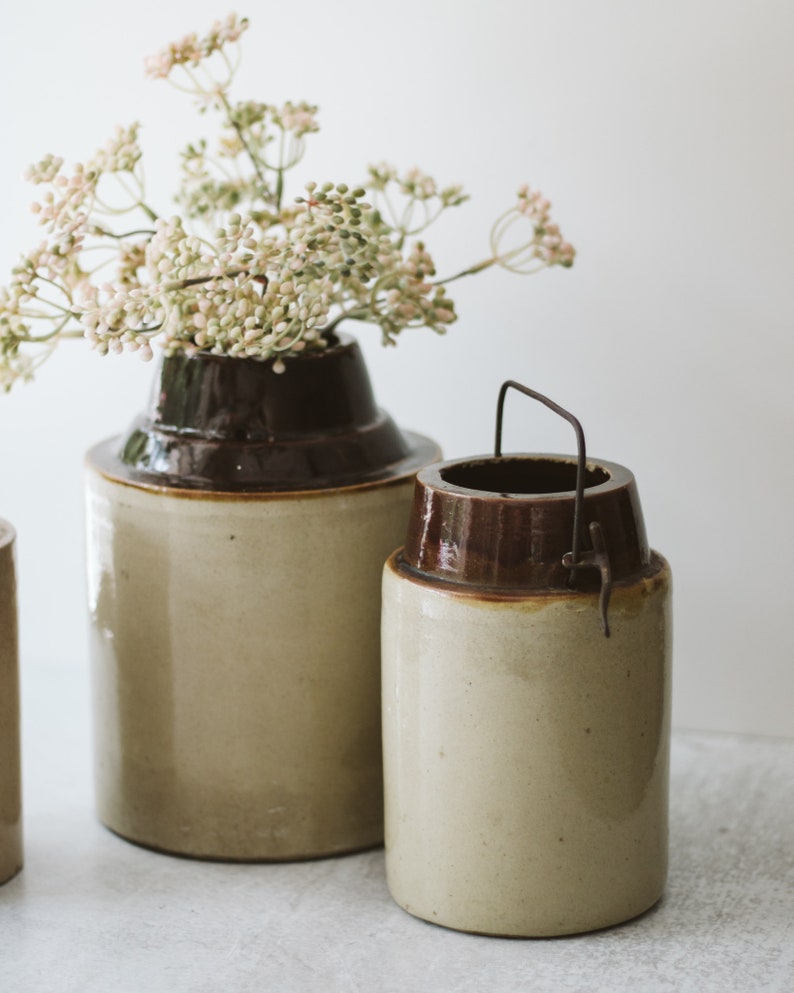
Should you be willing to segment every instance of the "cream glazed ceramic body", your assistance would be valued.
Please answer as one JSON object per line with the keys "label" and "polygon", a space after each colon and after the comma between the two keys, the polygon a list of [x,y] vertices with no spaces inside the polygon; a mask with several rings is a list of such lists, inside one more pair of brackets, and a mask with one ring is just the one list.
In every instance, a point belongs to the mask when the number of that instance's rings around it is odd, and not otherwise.
{"label": "cream glazed ceramic body", "polygon": [[90,588],[95,686],[95,736],[98,802],[101,820],[123,836],[156,848],[198,856],[244,859],[309,857],[379,844],[382,839],[382,806],[378,650],[378,577],[384,560],[402,538],[413,481],[301,496],[195,498],[140,490],[89,472]]}
{"label": "cream glazed ceramic body", "polygon": [[[665,560],[647,549],[632,476],[621,467],[606,462],[590,468],[585,500],[588,519],[600,520],[608,536],[622,516],[633,520],[628,541],[612,540],[618,573],[609,604],[610,638],[602,635],[598,593],[587,579],[582,590],[555,589],[554,569],[563,553],[543,548],[555,533],[554,516],[565,517],[562,541],[570,541],[569,494],[551,492],[564,481],[564,459],[545,459],[551,482],[517,482],[521,466],[509,467],[514,494],[495,484],[492,492],[445,482],[434,466],[420,472],[407,547],[388,561],[384,574],[382,636],[387,878],[394,900],[418,917],[459,930],[505,936],[553,936],[592,930],[625,921],[651,907],[662,894],[667,871],[670,678],[670,572]],[[510,516],[532,499],[536,504],[521,526],[511,527]],[[529,497],[537,485],[543,497]]]}
{"label": "cream glazed ceramic body", "polygon": [[20,773],[20,734],[16,591],[14,552],[15,532],[7,522],[0,520],[0,883],[7,881],[22,868],[23,860],[22,831],[22,807]]}
{"label": "cream glazed ceramic body", "polygon": [[[383,457],[383,416],[365,400],[364,428],[349,424],[362,418],[333,372],[315,372],[302,358],[282,375],[229,358],[218,364],[218,375],[244,376],[229,393],[250,400],[243,440],[238,413],[216,412],[211,398],[225,391],[206,388],[179,402],[201,429],[172,450],[171,410],[172,381],[159,395],[155,429],[133,432],[121,450],[147,451],[148,468],[130,470],[116,454],[118,442],[90,452],[87,483],[89,586],[95,702],[95,761],[99,814],[106,825],[126,838],[160,850],[197,857],[242,860],[294,859],[329,855],[380,844],[383,836],[379,645],[380,579],[383,561],[403,539],[416,469],[437,451],[427,440],[390,432]],[[322,406],[325,381],[342,396],[344,409]],[[225,461],[224,476],[193,484],[198,464],[215,471]],[[321,425],[331,419],[330,441],[312,436],[311,416]],[[168,485],[158,485],[150,466],[165,458]],[[348,375],[350,348],[332,360]],[[172,465],[178,459],[188,484],[180,488]],[[212,444],[219,423],[231,442]],[[194,367],[185,364],[177,370],[178,386]],[[296,403],[285,419],[283,403]],[[272,391],[287,391],[277,403]]]}

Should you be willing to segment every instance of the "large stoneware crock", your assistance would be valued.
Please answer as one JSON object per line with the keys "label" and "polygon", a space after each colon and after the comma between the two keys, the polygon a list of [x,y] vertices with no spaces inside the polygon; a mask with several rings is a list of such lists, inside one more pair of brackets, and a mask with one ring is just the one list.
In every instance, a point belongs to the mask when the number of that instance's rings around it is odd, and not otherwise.
{"label": "large stoneware crock", "polygon": [[164,851],[198,857],[243,860],[295,859],[329,855],[376,845],[382,840],[382,777],[379,707],[379,578],[384,560],[403,540],[416,469],[436,457],[437,447],[425,438],[403,432],[376,406],[358,345],[343,338],[325,352],[287,359],[280,375],[269,362],[202,355],[166,358],[149,413],[135,423],[127,437],[101,443],[88,456],[88,560],[95,708],[96,779],[99,814],[106,825],[127,839]]}

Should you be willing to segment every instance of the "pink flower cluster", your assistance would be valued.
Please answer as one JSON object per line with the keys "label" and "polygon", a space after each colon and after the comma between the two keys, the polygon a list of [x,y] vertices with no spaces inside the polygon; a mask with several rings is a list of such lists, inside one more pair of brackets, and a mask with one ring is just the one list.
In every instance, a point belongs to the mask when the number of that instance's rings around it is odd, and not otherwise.
{"label": "pink flower cluster", "polygon": [[[167,352],[203,352],[272,361],[276,372],[285,370],[284,356],[324,348],[340,322],[354,320],[379,326],[384,344],[393,344],[405,328],[425,327],[442,334],[457,317],[444,285],[496,265],[523,274],[554,266],[571,267],[576,253],[550,217],[550,201],[526,184],[518,189],[518,200],[493,224],[489,257],[445,279],[437,279],[435,262],[420,237],[444,211],[469,199],[459,185],[443,187],[416,166],[401,174],[387,162],[370,167],[366,186],[310,182],[292,202],[286,201],[285,173],[301,160],[306,135],[318,130],[315,105],[303,102],[275,105],[251,101],[233,103],[229,89],[238,65],[224,46],[237,42],[249,22],[232,14],[201,37],[192,33],[146,60],[147,75],[166,79],[178,65],[183,71],[176,86],[221,113],[220,163],[203,137],[182,152],[182,178],[176,198],[182,215],[165,218],[146,202],[137,123],[121,129],[90,159],[67,173],[60,157],[48,155],[27,170],[27,179],[43,188],[33,208],[46,233],[45,241],[20,259],[7,286],[0,286],[0,390],[26,378],[62,339],[81,336],[101,354],[132,351],[149,360],[156,342]],[[219,57],[195,74],[192,67],[217,53]]]}
{"label": "pink flower cluster", "polygon": [[145,73],[149,78],[167,78],[174,67],[178,65],[196,65],[202,60],[221,50],[225,44],[237,41],[249,25],[248,18],[240,18],[235,14],[230,14],[225,20],[216,22],[205,36],[201,37],[194,33],[189,34],[179,41],[170,43],[153,56],[146,57],[144,61]]}

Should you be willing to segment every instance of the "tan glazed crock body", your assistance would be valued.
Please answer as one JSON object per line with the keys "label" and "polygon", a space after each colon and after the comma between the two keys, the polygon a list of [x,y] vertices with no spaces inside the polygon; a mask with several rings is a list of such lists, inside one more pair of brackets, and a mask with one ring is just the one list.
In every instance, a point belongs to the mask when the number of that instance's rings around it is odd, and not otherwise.
{"label": "tan glazed crock body", "polygon": [[20,732],[16,590],[14,550],[15,532],[7,522],[0,520],[0,883],[7,881],[22,868],[23,860],[22,833],[22,804],[20,774]]}
{"label": "tan glazed crock body", "polygon": [[[308,858],[363,848],[382,842],[382,766],[380,740],[379,579],[384,559],[403,539],[416,469],[435,455],[435,446],[418,436],[404,435],[374,406],[357,346],[349,341],[315,360],[289,362],[282,377],[257,362],[252,381],[236,382],[231,393],[251,399],[244,427],[224,414],[224,438],[248,434],[230,455],[225,441],[202,463],[202,448],[222,418],[208,412],[208,396],[179,401],[201,425],[204,436],[170,452],[163,423],[178,420],[161,394],[155,397],[155,439],[132,432],[125,451],[147,450],[148,468],[131,469],[115,456],[119,443],[92,450],[88,470],[89,581],[94,679],[97,798],[101,820],[124,837],[157,849],[197,857],[249,860]],[[181,484],[172,471],[176,459],[189,484],[199,464],[216,471],[212,487]],[[244,360],[221,359],[223,375],[247,376]],[[169,468],[164,486],[150,467],[160,459]],[[349,395],[337,378],[339,371],[359,383]]]}
{"label": "tan glazed crock body", "polygon": [[627,920],[652,906],[661,896],[667,872],[670,679],[670,571],[665,561],[647,548],[634,481],[629,471],[610,463],[589,464],[585,519],[601,521],[616,575],[608,610],[610,637],[601,632],[597,572],[569,591],[561,559],[570,543],[573,493],[554,491],[573,488],[574,462],[558,456],[500,459],[503,478],[490,479],[485,460],[466,475],[449,462],[420,471],[407,545],[385,565],[383,593],[383,707],[388,885],[397,903],[418,917],[459,930],[504,936],[553,936],[592,930]]}

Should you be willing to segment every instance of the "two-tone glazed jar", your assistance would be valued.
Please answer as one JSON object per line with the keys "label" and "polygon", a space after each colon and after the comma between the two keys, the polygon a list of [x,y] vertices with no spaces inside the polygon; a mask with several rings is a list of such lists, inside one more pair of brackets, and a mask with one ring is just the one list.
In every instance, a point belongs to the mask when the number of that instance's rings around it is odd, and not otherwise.
{"label": "two-tone glazed jar", "polygon": [[17,615],[15,558],[14,552],[15,531],[7,522],[0,520],[0,884],[11,878],[21,869],[23,863],[19,693]]}
{"label": "two-tone glazed jar", "polygon": [[131,840],[159,850],[197,857],[243,860],[293,859],[329,855],[380,844],[383,838],[379,636],[380,576],[384,560],[403,540],[417,468],[438,457],[436,446],[421,436],[401,432],[376,405],[358,344],[346,337],[326,351],[288,359],[280,376],[269,362],[203,355],[166,358],[149,414],[137,422],[127,437],[102,443],[88,454],[88,558],[95,710],[95,763],[99,813],[106,826]]}
{"label": "two-tone glazed jar", "polygon": [[630,470],[610,462],[585,459],[583,435],[579,456],[522,455],[443,462],[419,471],[406,546],[390,558],[384,571],[382,647],[387,877],[394,900],[416,916],[463,931],[510,936],[552,936],[592,930],[627,920],[649,908],[662,894],[667,869],[670,682],[670,571],[664,559],[648,547],[635,480]]}

